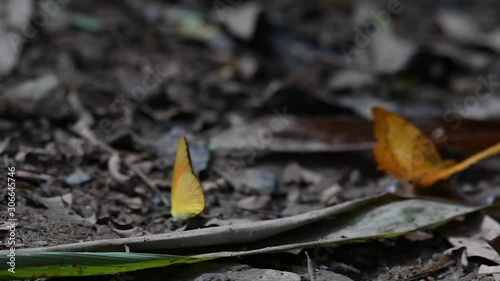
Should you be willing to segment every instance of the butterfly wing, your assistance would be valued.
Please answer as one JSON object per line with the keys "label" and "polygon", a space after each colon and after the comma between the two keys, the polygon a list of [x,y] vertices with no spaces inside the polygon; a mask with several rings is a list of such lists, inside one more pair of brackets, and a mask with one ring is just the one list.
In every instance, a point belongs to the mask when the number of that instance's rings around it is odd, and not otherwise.
{"label": "butterfly wing", "polygon": [[378,169],[386,171],[392,175],[403,180],[408,180],[419,181],[425,174],[440,171],[454,164],[450,161],[443,161],[436,148],[433,142],[424,135],[419,129],[406,119],[392,112],[378,107],[374,107],[373,112],[375,119],[375,135],[377,142],[374,148],[374,154],[378,164]]}
{"label": "butterfly wing", "polygon": [[192,167],[187,141],[185,137],[181,137],[179,141],[174,168],[174,172],[172,181],[171,200],[172,204],[171,209],[171,213],[174,218],[175,219],[180,221],[188,219],[202,213],[205,207],[205,199],[202,187],[198,178],[194,173]]}

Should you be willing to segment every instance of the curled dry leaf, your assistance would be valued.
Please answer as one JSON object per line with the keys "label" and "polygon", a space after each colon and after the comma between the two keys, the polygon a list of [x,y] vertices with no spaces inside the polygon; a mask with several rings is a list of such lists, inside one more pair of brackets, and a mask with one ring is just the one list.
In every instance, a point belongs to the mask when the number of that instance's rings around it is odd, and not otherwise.
{"label": "curled dry leaf", "polygon": [[301,174],[301,169],[300,165],[296,162],[292,162],[292,163],[287,164],[282,173],[282,177],[281,181],[286,184],[291,183],[297,184],[301,182],[301,177],[300,172]]}
{"label": "curled dry leaf", "polygon": [[6,149],[8,146],[10,142],[11,138],[9,135],[8,137],[7,137],[1,141],[0,142],[0,154],[4,154],[3,153]]}
{"label": "curled dry leaf", "polygon": [[73,196],[70,192],[61,196],[47,197],[42,197],[34,195],[32,198],[35,201],[45,206],[46,208],[51,209],[63,209],[71,206],[73,200]]}
{"label": "curled dry leaf", "polygon": [[235,8],[229,13],[223,14],[223,22],[229,31],[235,36],[241,39],[246,40],[251,39],[256,31],[258,18],[261,11],[261,7],[255,2],[249,2],[241,5]]}
{"label": "curled dry leaf", "polygon": [[500,257],[498,253],[485,241],[480,239],[464,237],[448,237],[448,241],[455,247],[451,249],[457,249],[463,247],[467,248],[467,257],[480,257],[500,264]]}
{"label": "curled dry leaf", "polygon": [[126,206],[133,210],[139,210],[142,208],[143,204],[143,200],[139,197],[133,197],[131,198],[127,198],[125,201]]}
{"label": "curled dry leaf", "polygon": [[500,153],[500,142],[470,157],[459,163],[449,159],[446,160],[442,159],[433,141],[429,139],[414,125],[406,119],[392,112],[378,107],[374,107],[373,112],[375,120],[375,135],[377,142],[374,148],[374,154],[378,164],[378,169],[386,171],[395,177],[404,180],[412,181],[423,187],[429,187],[441,180],[447,179],[454,174],[464,170],[474,164],[483,159]]}
{"label": "curled dry leaf", "polygon": [[131,178],[130,177],[129,175],[125,175],[120,172],[120,166],[121,160],[119,155],[115,153],[109,157],[108,162],[108,169],[113,178],[117,180],[118,182],[122,183],[127,181]]}
{"label": "curled dry leaf", "polygon": [[499,281],[500,279],[500,265],[495,266],[491,266],[485,265],[484,264],[480,266],[478,270],[478,275],[491,274],[493,274],[494,278],[495,281]]}
{"label": "curled dry leaf", "polygon": [[243,199],[238,202],[238,207],[245,210],[259,210],[268,207],[271,201],[271,197],[267,195],[262,195],[264,196],[251,196]]}
{"label": "curled dry leaf", "polygon": [[135,227],[129,224],[123,224],[116,221],[112,218],[109,218],[108,222],[108,226],[109,226],[111,230],[121,237],[123,238],[126,237],[134,237],[141,236],[145,234],[145,232],[142,228],[135,226]]}
{"label": "curled dry leaf", "polygon": [[54,178],[50,175],[42,173],[38,173],[22,170],[17,170],[16,173],[16,177],[20,178],[31,179],[42,180],[47,181],[49,182],[54,180]]}
{"label": "curled dry leaf", "polygon": [[65,182],[70,185],[76,185],[84,183],[89,181],[93,178],[90,175],[79,168],[77,168],[77,169],[65,178]]}
{"label": "curled dry leaf", "polygon": [[342,187],[338,184],[336,183],[321,192],[320,201],[324,206],[329,206],[333,205],[339,201],[338,194],[342,191]]}

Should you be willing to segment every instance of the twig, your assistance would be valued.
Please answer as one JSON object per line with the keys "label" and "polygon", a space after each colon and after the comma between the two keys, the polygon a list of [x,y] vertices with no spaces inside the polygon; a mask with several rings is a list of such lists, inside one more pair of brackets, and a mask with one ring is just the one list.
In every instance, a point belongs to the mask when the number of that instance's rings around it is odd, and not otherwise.
{"label": "twig", "polygon": [[55,179],[50,175],[42,173],[36,173],[24,170],[16,170],[16,177],[27,179],[32,179],[48,181],[52,181]]}
{"label": "twig", "polygon": [[310,281],[316,281],[315,269],[314,266],[313,262],[310,258],[307,251],[304,253],[306,254],[307,262],[307,267]]}
{"label": "twig", "polygon": [[[119,155],[119,152],[107,144],[101,141],[95,137],[94,133],[87,128],[84,128],[80,130],[73,129],[73,131],[84,138],[92,144],[96,146],[105,151],[111,155],[115,154]],[[145,184],[153,190],[160,198],[163,203],[168,207],[170,206],[169,200],[165,197],[151,180],[139,169],[131,163],[124,161],[127,167],[139,176],[143,180]]]}
{"label": "twig", "polygon": [[151,180],[136,166],[131,163],[127,163],[127,161],[125,161],[126,165],[138,175],[154,192],[156,192],[164,204],[169,208],[170,204],[169,200],[165,197]]}

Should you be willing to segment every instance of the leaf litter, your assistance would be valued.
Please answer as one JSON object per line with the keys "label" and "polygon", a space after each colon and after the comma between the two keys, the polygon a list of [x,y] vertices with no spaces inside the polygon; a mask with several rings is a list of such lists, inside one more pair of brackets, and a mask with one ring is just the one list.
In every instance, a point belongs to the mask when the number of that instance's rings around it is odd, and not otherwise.
{"label": "leaf litter", "polygon": [[[481,236],[459,231],[449,235],[441,230],[453,230],[457,222],[470,230],[482,230],[474,218],[481,206],[497,202],[499,182],[497,156],[479,163],[432,188],[434,198],[382,199],[344,213],[284,230],[283,219],[294,225],[296,216],[315,214],[366,200],[386,191],[399,191],[403,187],[396,179],[376,171],[376,163],[370,151],[375,143],[371,109],[376,104],[410,118],[435,144],[445,158],[460,159],[498,143],[498,103],[494,94],[497,83],[492,73],[498,72],[495,4],[439,3],[363,3],[359,2],[249,3],[216,1],[217,5],[128,1],[121,5],[102,3],[62,3],[43,21],[20,21],[28,14],[47,12],[37,1],[8,1],[0,9],[10,9],[0,26],[23,39],[3,50],[0,102],[1,166],[16,165],[18,236],[19,269],[27,263],[82,264],[82,260],[98,259],[116,264],[115,257],[130,265],[126,270],[202,261],[197,256],[225,258],[215,261],[125,273],[125,277],[153,280],[159,276],[175,276],[180,280],[220,278],[239,280],[271,279],[364,280],[487,280],[495,270],[494,238],[500,236],[493,223],[499,216],[488,217],[491,234]],[[175,145],[179,132],[188,135],[195,172],[200,176],[207,199],[207,212],[186,226],[170,219],[168,198]],[[35,248],[41,251],[113,241],[124,245],[110,247],[122,254],[74,253],[73,259],[63,259],[55,253],[35,252],[43,256],[22,257]],[[176,248],[154,248],[156,240],[144,243],[145,239],[163,236]],[[112,273],[125,269],[111,266],[83,272],[91,274]],[[455,204],[435,198],[451,194],[440,190],[452,190]],[[156,256],[135,252],[143,245]],[[0,227],[3,248],[7,228]],[[106,280],[123,275],[95,277]],[[36,33],[23,33],[27,25]],[[227,229],[243,231],[240,237]],[[389,25],[379,23],[389,15]],[[4,206],[8,197],[1,189]]]}

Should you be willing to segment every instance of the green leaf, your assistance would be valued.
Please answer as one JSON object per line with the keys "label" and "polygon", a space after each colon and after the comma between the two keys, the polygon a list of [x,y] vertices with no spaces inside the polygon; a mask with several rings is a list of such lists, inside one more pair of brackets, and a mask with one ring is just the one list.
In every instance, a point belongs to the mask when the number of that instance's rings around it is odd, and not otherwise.
{"label": "green leaf", "polygon": [[[65,252],[17,252],[15,259],[15,273],[12,273],[5,269],[0,270],[0,280],[27,279],[45,277],[84,276],[110,274],[149,268],[159,267],[182,263],[191,263],[209,260],[210,258],[206,257],[202,258],[157,254],[135,253],[112,252],[98,253],[91,253],[85,252],[81,253]],[[8,264],[8,258],[4,250],[0,257],[0,261],[3,265]]]}
{"label": "green leaf", "polygon": [[103,27],[102,23],[98,20],[92,17],[82,14],[73,14],[73,19],[72,17],[73,25],[74,25],[79,28],[86,31],[97,33],[102,31]]}

